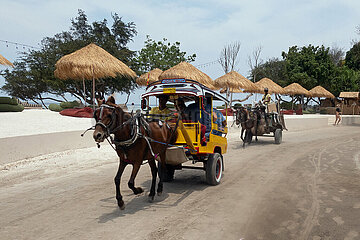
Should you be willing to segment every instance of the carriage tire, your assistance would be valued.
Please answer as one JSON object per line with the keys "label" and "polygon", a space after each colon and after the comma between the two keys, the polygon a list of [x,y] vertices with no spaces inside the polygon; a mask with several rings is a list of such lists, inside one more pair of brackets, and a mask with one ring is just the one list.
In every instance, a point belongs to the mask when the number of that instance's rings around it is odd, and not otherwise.
{"label": "carriage tire", "polygon": [[282,141],[282,130],[280,129],[276,129],[274,133],[275,143],[276,144],[280,144]]}
{"label": "carriage tire", "polygon": [[209,156],[207,161],[206,164],[206,182],[210,185],[219,185],[222,177],[224,167],[223,166],[223,162],[221,154],[217,153],[214,153]]}
{"label": "carriage tire", "polygon": [[[166,170],[164,171],[163,182],[170,182],[174,180],[174,176],[175,170],[174,166],[170,165],[171,164],[166,164]],[[158,175],[160,179],[160,173],[162,169],[161,170],[161,165],[159,161],[158,164]]]}

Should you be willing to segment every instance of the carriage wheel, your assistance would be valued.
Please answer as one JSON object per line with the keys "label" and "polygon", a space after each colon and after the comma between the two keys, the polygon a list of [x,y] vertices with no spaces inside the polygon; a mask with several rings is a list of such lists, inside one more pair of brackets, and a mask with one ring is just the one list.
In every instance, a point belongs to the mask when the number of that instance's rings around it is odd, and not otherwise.
{"label": "carriage wheel", "polygon": [[[166,168],[164,172],[163,170],[164,177],[163,175],[163,182],[168,182],[173,181],[174,177],[174,174],[175,170],[174,166],[170,165],[171,164],[166,164]],[[160,162],[158,162],[158,175],[160,179],[160,175],[162,170]]]}
{"label": "carriage wheel", "polygon": [[274,133],[275,143],[276,144],[280,144],[282,141],[282,130],[280,129],[276,129]]}
{"label": "carriage wheel", "polygon": [[206,164],[206,180],[208,184],[212,185],[216,185],[220,184],[221,179],[223,170],[223,164],[221,154],[217,153],[214,153],[209,156],[207,161]]}

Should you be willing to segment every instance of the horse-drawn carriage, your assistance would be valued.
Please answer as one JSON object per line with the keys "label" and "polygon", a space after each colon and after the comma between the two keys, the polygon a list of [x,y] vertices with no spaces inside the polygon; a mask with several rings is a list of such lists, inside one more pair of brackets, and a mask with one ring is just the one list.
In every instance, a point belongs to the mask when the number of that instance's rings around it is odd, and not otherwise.
{"label": "horse-drawn carriage", "polygon": [[[219,185],[224,168],[223,155],[227,149],[227,141],[226,137],[227,131],[226,120],[213,106],[213,101],[221,101],[228,105],[227,99],[195,81],[184,79],[167,79],[150,84],[142,96],[141,104],[143,112],[127,113],[117,104],[112,96],[105,101],[100,101],[99,106],[94,112],[95,126],[89,129],[94,130],[93,137],[98,145],[106,140],[112,145],[120,159],[118,171],[115,178],[117,204],[123,210],[125,206],[120,190],[120,180],[126,166],[130,164],[133,168],[128,185],[135,195],[143,192],[142,188],[135,186],[135,179],[140,167],[146,159],[151,169],[152,177],[149,201],[154,201],[157,173],[160,179],[157,189],[158,196],[163,192],[163,182],[172,178],[176,169],[187,168],[205,169],[207,182],[212,185]],[[150,111],[150,98],[154,98],[163,96],[179,110],[170,113],[165,116],[154,114]],[[203,163],[202,167],[184,165],[185,162],[194,163]],[[159,170],[156,166],[155,159],[159,162]],[[181,99],[183,103],[182,108],[179,103]],[[187,107],[185,103],[191,103]]]}
{"label": "horse-drawn carriage", "polygon": [[[166,163],[165,180],[172,180],[175,170],[185,168],[200,169],[205,170],[207,183],[211,185],[219,185],[224,168],[223,155],[227,150],[227,138],[226,140],[227,129],[226,122],[227,116],[220,116],[219,111],[214,107],[213,103],[217,101],[228,104],[228,100],[198,82],[186,79],[165,79],[165,80],[154,82],[147,87],[146,91],[142,96],[142,110],[147,113],[143,114],[151,121],[159,121],[159,119],[164,117],[168,119],[168,124],[177,129],[177,141],[166,149]],[[167,95],[170,104],[169,108],[173,107],[175,114],[172,120],[171,116],[162,116],[154,114],[150,114],[150,100],[154,101],[157,97]],[[196,163],[201,162],[203,167],[189,166],[188,162]],[[222,122],[221,117],[224,118]]]}
{"label": "horse-drawn carriage", "polygon": [[[235,121],[237,125],[241,125],[242,131],[241,129],[240,137],[243,141],[243,146],[245,146],[245,143],[251,143],[254,135],[257,141],[258,136],[270,137],[274,138],[276,144],[280,144],[282,141],[282,130],[286,129],[283,115],[278,113],[275,103],[272,103],[267,106],[265,106],[259,103],[254,106],[248,109],[244,107],[239,107],[236,111],[235,117]],[[245,131],[245,136],[242,135]]]}

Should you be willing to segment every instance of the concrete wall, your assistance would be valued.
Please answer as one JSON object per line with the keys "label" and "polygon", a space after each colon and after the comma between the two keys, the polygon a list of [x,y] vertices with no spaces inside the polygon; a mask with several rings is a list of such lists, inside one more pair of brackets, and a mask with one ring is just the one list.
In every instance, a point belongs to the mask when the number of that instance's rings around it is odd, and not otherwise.
{"label": "concrete wall", "polygon": [[341,124],[346,125],[360,125],[360,116],[352,116],[344,115],[342,116],[342,120]]}
{"label": "concrete wall", "polygon": [[46,154],[68,150],[73,149],[85,148],[89,147],[96,146],[94,141],[92,137],[92,131],[88,132],[83,138],[79,135],[84,131],[72,131],[70,132],[66,132],[54,133],[35,135],[14,137],[4,138],[0,138],[0,165],[9,163],[24,159],[38,156]]}
{"label": "concrete wall", "polygon": [[300,131],[312,129],[316,129],[329,126],[328,125],[328,118],[305,118],[303,119],[298,118],[294,119],[285,119],[285,124],[289,132],[290,131]]}

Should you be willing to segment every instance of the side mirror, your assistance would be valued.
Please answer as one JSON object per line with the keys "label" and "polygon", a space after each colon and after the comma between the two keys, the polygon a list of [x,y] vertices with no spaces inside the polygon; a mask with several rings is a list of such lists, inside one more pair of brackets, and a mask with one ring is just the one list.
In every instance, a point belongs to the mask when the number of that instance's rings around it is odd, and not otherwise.
{"label": "side mirror", "polygon": [[141,102],[141,108],[142,110],[146,110],[147,108],[147,103],[146,99],[142,99]]}

